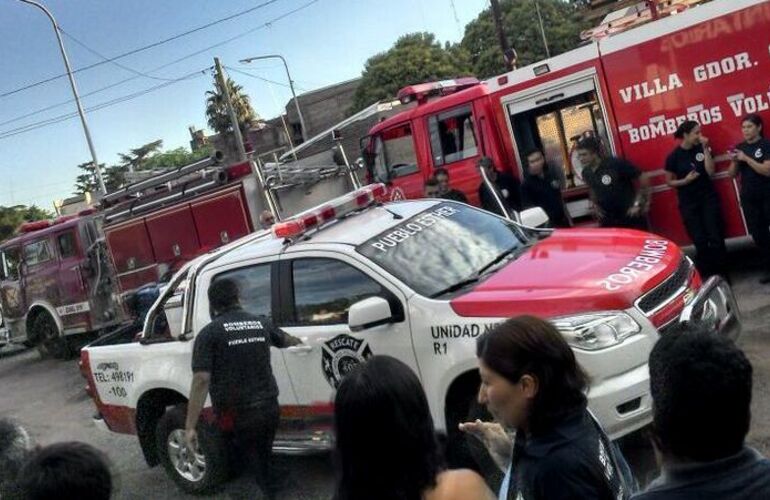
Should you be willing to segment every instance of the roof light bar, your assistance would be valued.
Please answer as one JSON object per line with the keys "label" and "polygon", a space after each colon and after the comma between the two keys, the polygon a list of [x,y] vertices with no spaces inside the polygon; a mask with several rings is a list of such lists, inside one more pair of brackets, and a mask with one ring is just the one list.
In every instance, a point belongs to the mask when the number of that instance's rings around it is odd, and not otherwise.
{"label": "roof light bar", "polygon": [[272,232],[279,239],[294,238],[331,220],[342,218],[348,214],[366,207],[385,198],[387,190],[384,184],[372,184],[335,199],[319,207],[272,226]]}

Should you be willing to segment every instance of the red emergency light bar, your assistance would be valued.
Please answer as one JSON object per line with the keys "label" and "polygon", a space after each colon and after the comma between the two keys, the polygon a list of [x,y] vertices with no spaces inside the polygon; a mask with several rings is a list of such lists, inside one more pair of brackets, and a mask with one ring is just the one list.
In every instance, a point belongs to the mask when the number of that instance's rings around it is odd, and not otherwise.
{"label": "red emergency light bar", "polygon": [[443,96],[480,84],[479,80],[473,77],[465,77],[456,79],[440,81],[408,86],[402,89],[398,92],[397,97],[403,105],[416,100],[420,104],[425,103],[430,97]]}
{"label": "red emergency light bar", "polygon": [[294,238],[331,220],[340,218],[350,213],[368,206],[383,199],[388,191],[382,183],[369,185],[338,198],[316,209],[272,226],[272,232],[278,238]]}

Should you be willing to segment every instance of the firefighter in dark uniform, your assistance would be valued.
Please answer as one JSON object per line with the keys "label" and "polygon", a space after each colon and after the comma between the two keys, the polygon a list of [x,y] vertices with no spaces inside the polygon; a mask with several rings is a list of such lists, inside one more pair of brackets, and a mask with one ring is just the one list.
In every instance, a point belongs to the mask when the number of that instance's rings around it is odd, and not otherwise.
{"label": "firefighter in dark uniform", "polygon": [[757,115],[753,114],[745,117],[742,123],[742,130],[745,141],[736,146],[735,150],[731,152],[732,161],[729,171],[730,175],[734,177],[740,174],[741,188],[741,203],[749,231],[756,245],[762,253],[764,271],[759,283],[770,284],[770,141],[763,136],[763,120]]}
{"label": "firefighter in dark uniform", "polygon": [[448,169],[441,167],[435,169],[434,173],[434,177],[438,183],[439,191],[439,197],[445,199],[466,203],[468,202],[467,198],[464,193],[456,189],[451,188]]}
{"label": "firefighter in dark uniform", "polygon": [[270,346],[285,348],[302,342],[274,327],[266,318],[253,315],[240,308],[237,283],[227,278],[214,281],[207,291],[213,320],[196,335],[192,362],[193,378],[186,421],[186,442],[193,451],[198,447],[196,428],[207,394],[210,393],[218,427],[232,445],[239,458],[252,470],[261,489],[268,498],[275,498],[275,483],[271,473],[271,456],[272,446],[279,420],[278,389],[270,364]]}
{"label": "firefighter in dark uniform", "polygon": [[649,208],[647,193],[649,181],[634,165],[622,159],[614,157],[602,158],[600,142],[592,136],[579,141],[577,148],[579,158],[584,167],[582,174],[584,180],[588,186],[596,217],[602,227],[614,227],[647,230],[646,214]]}
{"label": "firefighter in dark uniform", "polygon": [[697,255],[696,259],[699,270],[704,277],[716,275],[726,276],[726,250],[723,231],[724,224],[721,213],[719,199],[711,178],[715,172],[715,163],[708,145],[708,139],[701,135],[701,128],[698,122],[688,120],[681,124],[673,136],[682,142],[668,155],[665,166],[666,184],[677,190],[679,210],[687,232],[696,249]]}
{"label": "firefighter in dark uniform", "polygon": [[496,169],[491,159],[487,157],[483,157],[478,161],[478,165],[483,168],[487,176],[493,185],[496,192],[492,193],[486,183],[482,181],[478,192],[482,208],[490,212],[503,216],[508,215],[501,213],[500,207],[495,198],[495,194],[499,197],[508,212],[521,210],[521,201],[520,184],[518,180],[512,176],[508,174],[500,172]]}
{"label": "firefighter in dark uniform", "polygon": [[524,208],[535,207],[541,207],[549,217],[550,226],[558,228],[571,227],[561,192],[563,181],[551,165],[548,165],[541,150],[533,149],[526,154],[527,168],[521,188],[522,196],[522,204]]}

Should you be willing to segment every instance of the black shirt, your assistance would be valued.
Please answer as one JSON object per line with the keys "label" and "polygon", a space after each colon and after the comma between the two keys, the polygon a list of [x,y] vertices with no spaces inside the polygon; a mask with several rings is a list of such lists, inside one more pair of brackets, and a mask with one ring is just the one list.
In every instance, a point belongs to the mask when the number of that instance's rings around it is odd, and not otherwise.
{"label": "black shirt", "polygon": [[[492,183],[496,186],[498,194],[509,210],[521,210],[521,203],[520,184],[518,180],[509,174],[498,172],[496,180]],[[483,181],[479,188],[479,195],[482,208],[488,211],[501,215],[499,206],[495,200],[494,196]]]}
{"label": "black shirt", "polygon": [[441,197],[439,198],[456,201],[464,203],[467,203],[467,197],[461,191],[454,189],[450,189],[445,193],[439,196]]}
{"label": "black shirt", "polygon": [[734,456],[708,463],[694,464],[686,464],[664,467],[662,475],[650,484],[646,491],[632,497],[633,500],[688,500],[692,499],[703,500],[749,500],[770,499],[770,461],[751,448],[746,447]]}
{"label": "black shirt", "polygon": [[[760,196],[770,196],[770,177],[759,174],[745,162],[739,161],[738,165],[741,178],[741,194],[743,197]],[[770,160],[770,139],[762,138],[758,141],[751,144],[744,142],[738,145],[737,148],[745,153],[746,155],[760,163]]]}
{"label": "black shirt", "polygon": [[611,457],[610,443],[606,436],[601,435],[596,424],[583,406],[567,417],[558,425],[543,434],[525,438],[518,433],[514,445],[512,468],[514,476],[511,481],[507,499],[544,500],[571,500],[576,499],[613,500],[626,497],[619,471]]}
{"label": "black shirt", "polygon": [[699,204],[705,201],[711,200],[716,193],[711,179],[705,168],[705,153],[702,145],[699,144],[688,150],[678,147],[668,155],[666,162],[665,170],[674,174],[676,180],[682,180],[693,170],[699,173],[699,177],[689,184],[677,188],[678,197],[680,205],[689,204]]}
{"label": "black shirt", "polygon": [[603,159],[597,168],[587,167],[583,169],[582,174],[584,180],[591,190],[600,209],[606,213],[610,218],[624,217],[634,202],[636,196],[636,192],[633,181],[642,175],[636,167],[627,161],[619,158],[611,157]]}
{"label": "black shirt", "polygon": [[270,361],[270,346],[283,347],[288,345],[289,336],[271,324],[267,318],[253,315],[238,308],[224,313],[214,319],[197,334],[195,341],[192,362],[192,372],[207,372],[211,374],[210,390],[213,406],[217,412],[248,407],[269,399],[276,398],[278,394],[278,388],[272,372]]}
{"label": "black shirt", "polygon": [[558,178],[556,178],[549,174],[545,174],[542,176],[526,176],[521,188],[522,196],[522,203],[524,208],[535,207],[541,207],[549,217],[550,223],[553,227],[569,227],[568,219],[566,215],[561,193],[561,184]]}

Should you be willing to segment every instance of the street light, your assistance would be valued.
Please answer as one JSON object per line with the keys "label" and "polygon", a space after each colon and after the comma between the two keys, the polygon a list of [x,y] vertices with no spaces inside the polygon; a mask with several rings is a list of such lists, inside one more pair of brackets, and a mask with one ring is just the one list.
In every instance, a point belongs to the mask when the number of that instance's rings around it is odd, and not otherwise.
{"label": "street light", "polygon": [[306,134],[307,132],[304,119],[300,109],[299,103],[295,91],[287,63],[283,56],[275,54],[271,54],[269,55],[257,56],[244,59],[239,61],[242,63],[249,63],[255,60],[273,59],[277,58],[282,61],[285,68],[290,88],[301,125],[301,132],[303,143],[307,140]]}
{"label": "street light", "polygon": [[84,111],[82,107],[74,78],[62,40],[57,22],[51,13],[46,7],[35,1],[31,0],[20,0],[20,1],[34,6],[41,10],[47,15],[53,26],[64,62],[82,125],[87,142],[91,155],[100,190],[102,194],[106,194],[106,187],[103,180],[96,153],[87,123]]}

